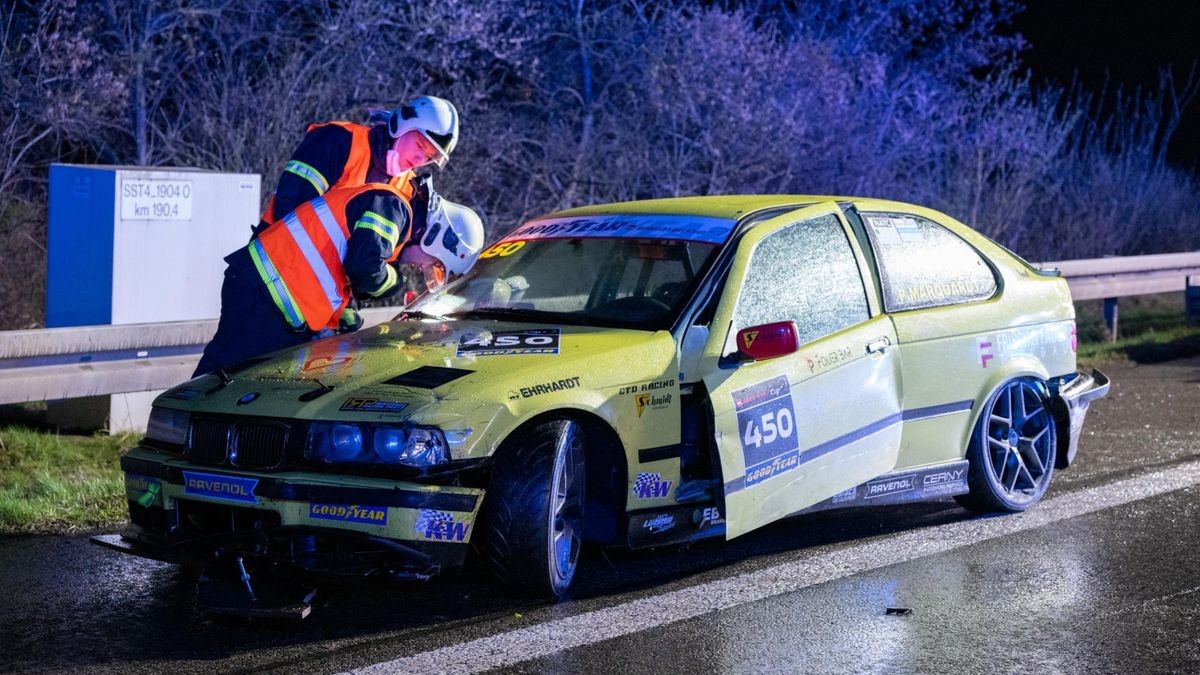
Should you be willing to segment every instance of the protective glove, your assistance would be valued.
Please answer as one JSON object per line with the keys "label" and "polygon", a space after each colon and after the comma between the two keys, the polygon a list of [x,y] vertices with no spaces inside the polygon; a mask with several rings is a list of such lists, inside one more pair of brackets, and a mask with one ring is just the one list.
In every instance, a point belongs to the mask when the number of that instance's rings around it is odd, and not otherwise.
{"label": "protective glove", "polygon": [[346,333],[358,330],[363,324],[363,318],[355,308],[347,306],[342,312],[339,318],[338,333]]}

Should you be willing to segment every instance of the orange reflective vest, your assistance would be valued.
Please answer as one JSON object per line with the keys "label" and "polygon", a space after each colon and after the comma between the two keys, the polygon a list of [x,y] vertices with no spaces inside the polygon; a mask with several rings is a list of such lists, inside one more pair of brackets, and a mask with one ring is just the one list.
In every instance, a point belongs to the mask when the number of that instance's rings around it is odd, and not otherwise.
{"label": "orange reflective vest", "polygon": [[[331,125],[341,127],[351,133],[351,141],[350,150],[341,175],[332,184],[328,183],[328,179],[310,166],[297,160],[290,160],[285,166],[284,171],[293,173],[307,180],[320,195],[334,188],[340,187],[361,185],[365,183],[371,161],[371,152],[368,136],[371,127],[343,121],[336,121],[323,124],[313,124],[308,127],[307,134],[318,128]],[[276,220],[274,212],[274,194],[272,194],[261,218],[263,222],[272,223]]]}
{"label": "orange reflective vest", "polygon": [[367,211],[357,223],[347,224],[346,207],[354,197],[371,190],[386,190],[400,198],[409,214],[408,223],[412,221],[410,201],[412,194],[411,184],[406,181],[399,187],[392,184],[370,184],[334,189],[302,205],[268,227],[247,246],[250,256],[272,298],[290,325],[297,328],[307,325],[313,331],[337,327],[340,315],[352,296],[351,285],[343,264],[353,227],[366,227],[395,244],[387,262],[394,262],[409,236],[410,224],[401,232],[397,224],[372,211]]}

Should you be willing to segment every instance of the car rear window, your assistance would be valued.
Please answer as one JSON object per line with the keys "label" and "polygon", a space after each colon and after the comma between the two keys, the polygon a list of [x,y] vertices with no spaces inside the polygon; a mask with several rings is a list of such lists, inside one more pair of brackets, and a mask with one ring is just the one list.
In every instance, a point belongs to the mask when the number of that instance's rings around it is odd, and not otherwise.
{"label": "car rear window", "polygon": [[886,311],[893,312],[942,306],[983,300],[991,297],[996,291],[997,283],[992,269],[972,247],[956,235],[935,222],[909,214],[887,213],[862,213],[879,267]]}

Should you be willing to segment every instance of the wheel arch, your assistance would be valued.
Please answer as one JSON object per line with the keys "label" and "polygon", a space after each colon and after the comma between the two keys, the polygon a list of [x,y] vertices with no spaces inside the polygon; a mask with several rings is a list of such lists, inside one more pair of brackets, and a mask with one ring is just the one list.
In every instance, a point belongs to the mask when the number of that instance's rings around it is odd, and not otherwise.
{"label": "wheel arch", "polygon": [[628,470],[626,452],[617,432],[606,420],[592,412],[577,408],[559,408],[537,413],[512,429],[497,448],[495,455],[505,452],[509,444],[526,430],[547,422],[565,420],[576,423],[583,435],[586,466],[584,536],[586,540],[604,543],[622,543],[625,536],[626,491]]}
{"label": "wheel arch", "polygon": [[1044,365],[1038,360],[1028,357],[1018,357],[1006,362],[985,378],[976,396],[975,402],[972,408],[970,421],[965,430],[965,435],[960,439],[961,455],[965,458],[970,443],[975,433],[981,416],[988,403],[1004,385],[1013,380],[1025,377],[1036,379],[1044,384],[1050,380],[1049,375]]}

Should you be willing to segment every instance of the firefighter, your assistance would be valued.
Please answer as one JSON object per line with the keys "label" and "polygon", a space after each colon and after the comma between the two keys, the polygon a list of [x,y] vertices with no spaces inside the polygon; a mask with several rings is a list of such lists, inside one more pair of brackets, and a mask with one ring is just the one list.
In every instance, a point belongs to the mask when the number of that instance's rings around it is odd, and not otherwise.
{"label": "firefighter", "polygon": [[[259,223],[253,228],[255,236],[276,221],[278,217],[291,212],[304,203],[336,187],[402,181],[413,182],[413,205],[418,233],[423,229],[426,210],[434,198],[430,171],[444,168],[458,140],[459,124],[457,111],[449,101],[437,97],[422,96],[392,111],[371,110],[372,127],[341,121],[310,125],[305,137],[286,165]],[[430,156],[429,161],[410,166],[410,144],[422,144]]]}
{"label": "firefighter", "polygon": [[[335,188],[304,203],[263,230],[244,247],[225,258],[228,264],[221,292],[222,308],[216,334],[207,346],[193,377],[213,372],[260,354],[300,344],[329,334],[358,329],[362,320],[350,306],[352,299],[386,298],[402,288],[395,263],[418,268],[432,290],[453,275],[460,275],[471,269],[484,244],[484,230],[479,217],[470,209],[439,198],[430,212],[425,237],[413,242],[412,184],[371,183],[364,185]],[[409,157],[396,160],[406,166],[420,157]],[[415,146],[402,151],[425,152]]]}

